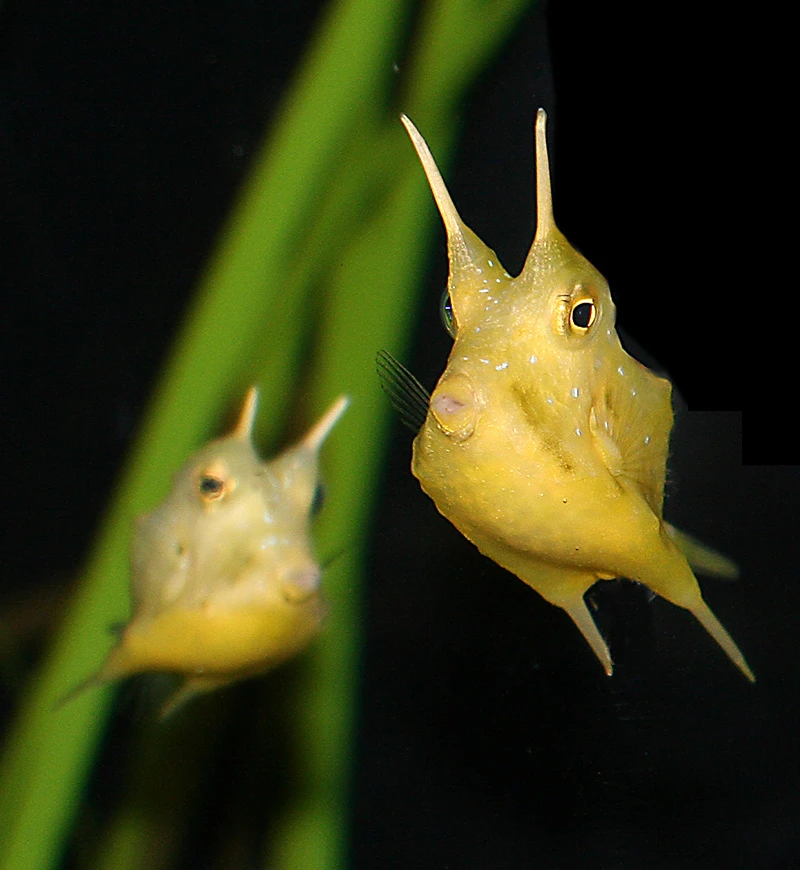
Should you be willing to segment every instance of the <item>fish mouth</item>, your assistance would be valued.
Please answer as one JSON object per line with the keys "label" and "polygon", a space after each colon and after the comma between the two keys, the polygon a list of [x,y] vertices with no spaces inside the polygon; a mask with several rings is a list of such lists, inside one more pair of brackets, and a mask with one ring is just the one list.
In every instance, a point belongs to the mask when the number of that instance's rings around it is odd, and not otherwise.
{"label": "fish mouth", "polygon": [[476,393],[470,378],[464,373],[444,374],[431,397],[430,411],[439,429],[447,436],[457,441],[464,441],[474,433],[479,415]]}

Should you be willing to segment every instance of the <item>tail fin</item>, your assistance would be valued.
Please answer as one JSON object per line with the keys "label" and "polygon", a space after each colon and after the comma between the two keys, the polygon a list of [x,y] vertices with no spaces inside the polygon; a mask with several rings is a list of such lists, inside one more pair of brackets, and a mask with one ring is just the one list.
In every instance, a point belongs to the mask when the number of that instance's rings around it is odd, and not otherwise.
{"label": "tail fin", "polygon": [[686,558],[693,570],[704,575],[718,577],[724,579],[736,579],[739,575],[738,566],[730,559],[686,533],[676,528],[668,523],[664,523],[667,533]]}

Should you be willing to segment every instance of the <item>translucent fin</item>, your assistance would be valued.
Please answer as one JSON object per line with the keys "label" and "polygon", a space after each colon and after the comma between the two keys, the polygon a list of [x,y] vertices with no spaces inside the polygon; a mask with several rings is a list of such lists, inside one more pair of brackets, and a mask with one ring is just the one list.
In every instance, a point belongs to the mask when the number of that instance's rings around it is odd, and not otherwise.
{"label": "translucent fin", "polygon": [[701,574],[727,579],[736,579],[739,575],[739,568],[734,562],[715,550],[702,543],[697,539],[667,523],[664,523],[667,533],[683,554],[692,568]]}
{"label": "translucent fin", "polygon": [[739,669],[750,682],[755,682],[756,678],[738,647],[728,632],[722,625],[701,597],[698,602],[687,609],[692,613],[711,636],[720,646],[729,658]]}
{"label": "translucent fin", "polygon": [[608,676],[613,674],[613,664],[610,652],[581,595],[571,604],[559,604],[571,618],[586,640],[599,660]]}
{"label": "translucent fin", "polygon": [[405,425],[415,433],[419,432],[426,419],[430,398],[430,394],[410,371],[403,366],[391,353],[382,350],[377,352],[376,361],[377,371],[382,388]]}

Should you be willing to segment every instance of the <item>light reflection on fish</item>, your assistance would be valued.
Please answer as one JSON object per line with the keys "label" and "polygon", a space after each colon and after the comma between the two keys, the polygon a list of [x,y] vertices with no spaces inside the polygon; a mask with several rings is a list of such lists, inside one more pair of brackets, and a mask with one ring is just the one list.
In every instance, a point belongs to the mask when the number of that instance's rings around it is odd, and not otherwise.
{"label": "light reflection on fish", "polygon": [[384,385],[409,425],[419,430],[414,442],[412,470],[438,509],[484,554],[514,574],[571,617],[610,676],[612,657],[584,602],[585,592],[599,580],[622,577],[638,581],[669,601],[691,612],[750,681],[755,677],[737,646],[703,599],[690,563],[703,572],[729,577],[737,575],[734,563],[663,522],[662,509],[669,439],[672,426],[671,385],[625,353],[615,330],[615,309],[606,280],[562,235],[553,221],[544,111],[539,109],[536,123],[537,231],[520,276],[511,278],[488,247],[461,221],[425,141],[408,118],[402,118],[421,161],[446,228],[450,271],[442,315],[454,342],[445,370],[431,395],[389,354],[379,353],[378,366]]}

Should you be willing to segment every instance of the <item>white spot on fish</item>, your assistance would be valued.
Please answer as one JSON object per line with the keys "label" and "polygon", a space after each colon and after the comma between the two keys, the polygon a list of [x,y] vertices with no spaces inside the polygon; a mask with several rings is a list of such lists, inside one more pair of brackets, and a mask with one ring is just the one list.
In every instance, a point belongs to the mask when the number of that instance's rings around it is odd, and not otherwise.
{"label": "white spot on fish", "polygon": [[535,364],[538,360],[538,358],[534,355],[533,355],[529,358],[529,362],[532,364]]}
{"label": "white spot on fish", "polygon": [[489,291],[489,287],[483,287],[479,289],[479,293],[488,293]]}
{"label": "white spot on fish", "polygon": [[636,389],[632,389],[631,392],[631,396],[635,397],[637,394],[637,393]]}
{"label": "white spot on fish", "polygon": [[577,387],[572,387],[571,392],[571,394],[573,398],[577,398],[579,395],[579,388]]}
{"label": "white spot on fish", "polygon": [[547,397],[546,400],[548,404],[554,404],[554,401],[552,397]]}
{"label": "white spot on fish", "polygon": [[580,428],[576,428],[575,432],[579,437],[582,436],[582,431]]}
{"label": "white spot on fish", "polygon": [[648,435],[646,437],[645,435],[644,442],[645,444],[649,444],[652,436]]}
{"label": "white spot on fish", "polygon": [[623,376],[625,375],[625,372],[622,366],[619,366],[617,370],[620,375]]}
{"label": "white spot on fish", "polygon": [[479,358],[482,363],[486,364],[490,364],[490,360],[482,358]]}
{"label": "white spot on fish", "polygon": [[489,267],[493,268],[495,264],[494,263],[492,260],[487,260]]}
{"label": "white spot on fish", "polygon": [[508,367],[509,363],[506,361],[494,367],[498,371],[506,369]]}

